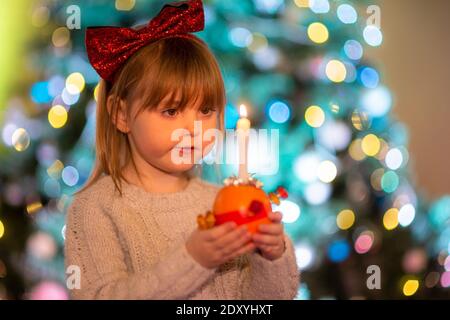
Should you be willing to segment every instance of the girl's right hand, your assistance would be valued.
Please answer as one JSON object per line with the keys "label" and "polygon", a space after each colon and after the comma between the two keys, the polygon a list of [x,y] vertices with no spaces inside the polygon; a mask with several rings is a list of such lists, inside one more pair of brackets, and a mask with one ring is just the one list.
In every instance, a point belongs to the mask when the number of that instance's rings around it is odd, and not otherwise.
{"label": "girl's right hand", "polygon": [[231,259],[251,251],[256,248],[252,240],[251,235],[248,231],[246,226],[244,225],[237,227],[235,222],[227,222],[227,223],[205,230],[194,230],[186,242],[186,248],[189,254],[199,263],[204,267],[209,268],[213,268],[217,267]]}

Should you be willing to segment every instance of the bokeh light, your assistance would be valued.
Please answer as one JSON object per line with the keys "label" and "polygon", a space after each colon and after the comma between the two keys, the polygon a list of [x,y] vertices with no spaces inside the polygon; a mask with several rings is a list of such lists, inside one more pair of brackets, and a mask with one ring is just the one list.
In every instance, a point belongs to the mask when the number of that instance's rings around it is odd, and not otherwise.
{"label": "bokeh light", "polygon": [[376,135],[372,134],[368,134],[362,139],[361,144],[361,148],[364,153],[368,156],[374,156],[379,152],[380,148],[380,141]]}
{"label": "bokeh light", "polygon": [[323,14],[329,12],[330,9],[330,5],[328,0],[309,0],[309,6],[311,10],[312,11],[317,14]]}
{"label": "bokeh light", "polygon": [[70,74],[67,78],[65,83],[67,91],[72,95],[76,95],[83,91],[83,90],[85,86],[85,80],[82,74],[78,72],[77,72]]}
{"label": "bokeh light", "polygon": [[70,85],[70,93],[68,87],[64,88],[61,94],[61,98],[65,104],[69,105],[69,106],[74,104],[78,102],[80,95],[79,93],[74,93],[72,94],[71,92],[75,92],[77,91],[77,88],[74,86]]}
{"label": "bokeh light", "polygon": [[358,41],[354,40],[347,40],[344,45],[344,51],[348,58],[349,58],[353,60],[359,60],[362,58],[363,54],[363,48],[361,44]]}
{"label": "bokeh light", "polygon": [[40,82],[38,82],[34,83],[31,87],[30,94],[32,101],[38,104],[40,104],[49,103],[52,99],[52,97],[49,92],[49,83],[44,81]]}
{"label": "bokeh light", "polygon": [[401,167],[403,161],[403,157],[402,153],[399,149],[395,148],[391,148],[387,153],[385,158],[385,162],[387,167],[392,170],[396,170]]}
{"label": "bokeh light", "polygon": [[304,182],[311,182],[315,181],[317,177],[316,173],[318,169],[320,162],[320,158],[316,153],[312,152],[306,152],[301,155],[295,160],[294,165],[294,172],[297,178]]}
{"label": "bokeh light", "polygon": [[381,45],[383,40],[383,36],[381,30],[375,26],[373,25],[369,25],[364,28],[363,35],[365,42],[371,46],[372,46],[376,47]]}
{"label": "bokeh light", "polygon": [[399,212],[397,208],[389,208],[385,213],[383,217],[383,224],[386,230],[391,230],[395,229],[398,225],[398,212]]}
{"label": "bokeh light", "polygon": [[341,4],[337,9],[337,15],[340,21],[346,24],[351,24],[356,22],[357,20],[357,13],[356,11],[351,5],[347,4]]}
{"label": "bokeh light", "polygon": [[301,211],[299,205],[291,201],[287,200],[282,200],[279,205],[274,205],[273,207],[273,211],[278,211],[282,213],[282,221],[285,223],[293,223],[298,220]]}
{"label": "bokeh light", "polygon": [[59,27],[53,32],[52,37],[52,42],[55,47],[63,47],[67,45],[69,43],[70,39],[70,32],[68,28],[64,27]]}
{"label": "bokeh light", "polygon": [[450,271],[445,271],[447,272],[443,272],[441,276],[440,283],[443,288],[447,288],[450,287]]}
{"label": "bokeh light", "polygon": [[350,253],[350,247],[347,241],[343,240],[336,240],[332,242],[331,243],[328,248],[328,256],[331,261],[334,262],[338,263],[343,261],[347,259]]}
{"label": "bokeh light", "polygon": [[295,244],[295,249],[297,265],[300,270],[305,270],[309,268],[312,264],[314,260],[314,250],[310,245],[304,244],[297,244],[296,246]]}
{"label": "bokeh light", "polygon": [[427,263],[427,255],[425,251],[423,249],[419,248],[415,248],[415,249],[408,250],[405,254],[402,261],[403,268],[405,272],[410,273],[414,273],[414,274],[422,272],[425,268]]}
{"label": "bokeh light", "polygon": [[61,176],[64,183],[69,186],[73,186],[77,184],[79,179],[79,175],[78,171],[75,167],[71,166],[66,166],[62,171]]}
{"label": "bokeh light", "polygon": [[317,138],[319,143],[330,150],[341,151],[348,147],[352,136],[351,131],[347,125],[347,124],[342,121],[328,121],[322,126],[318,129],[317,134]]}
{"label": "bokeh light", "polygon": [[34,202],[27,205],[26,210],[28,214],[33,214],[37,212],[41,209],[42,209],[42,203],[38,201],[36,202]]}
{"label": "bokeh light", "polygon": [[270,119],[276,123],[284,123],[288,121],[290,117],[290,110],[289,106],[285,103],[281,101],[275,101],[270,104],[268,108],[268,115]]}
{"label": "bokeh light", "polygon": [[128,11],[132,10],[135,6],[135,0],[115,0],[115,6],[116,10],[123,11]]}
{"label": "bokeh light", "polygon": [[366,156],[361,147],[361,139],[355,139],[350,145],[349,150],[349,154],[354,160],[359,161],[363,160]]}
{"label": "bokeh light", "polygon": [[364,67],[360,72],[360,78],[361,82],[365,87],[373,89],[377,87],[379,83],[380,78],[378,73],[375,69],[368,67]]}
{"label": "bokeh light", "polygon": [[2,238],[5,232],[5,228],[3,223],[0,219],[0,239]]}
{"label": "bokeh light", "polygon": [[383,175],[381,179],[381,187],[385,193],[390,193],[394,192],[397,188],[399,184],[399,178],[397,174],[393,171],[386,171]]}
{"label": "bokeh light", "polygon": [[357,253],[359,254],[363,254],[369,252],[372,247],[373,243],[373,239],[369,234],[365,233],[358,236],[357,240],[355,242],[354,248]]}
{"label": "bokeh light", "polygon": [[411,296],[415,294],[419,288],[419,282],[420,281],[411,279],[406,281],[403,287],[403,294],[406,296]]}
{"label": "bokeh light", "polygon": [[253,39],[252,33],[247,29],[242,27],[238,27],[231,29],[231,30],[229,34],[230,40],[235,46],[240,47],[242,48],[247,47],[252,43]]}
{"label": "bokeh light", "polygon": [[305,199],[309,204],[314,205],[318,205],[322,204],[328,200],[331,195],[332,189],[330,185],[319,181],[318,181],[311,183],[306,186],[304,191],[304,195]]}
{"label": "bokeh light", "polygon": [[31,22],[33,26],[39,28],[44,26],[48,23],[50,16],[50,12],[47,6],[39,6],[33,11],[31,19]]}
{"label": "bokeh light", "polygon": [[353,211],[349,209],[345,209],[341,211],[340,211],[336,218],[336,223],[339,229],[344,230],[346,230],[352,227],[355,221],[355,215]]}
{"label": "bokeh light", "polygon": [[377,88],[373,89],[369,89],[362,95],[361,100],[361,104],[363,109],[367,112],[369,116],[374,117],[380,117],[385,116],[387,112],[391,109],[392,101],[391,95],[388,89],[382,86],[378,86]]}
{"label": "bokeh light", "polygon": [[413,221],[415,217],[415,209],[413,205],[408,203],[404,205],[400,208],[398,217],[399,223],[402,227],[406,227],[410,225]]}
{"label": "bokeh light", "polygon": [[382,168],[377,168],[379,169],[374,170],[370,177],[370,179],[371,185],[373,189],[378,191],[382,191],[381,182],[381,180],[385,172],[386,171]]}
{"label": "bokeh light", "polygon": [[30,144],[30,138],[28,132],[23,128],[17,128],[12,135],[11,142],[12,145],[17,151],[21,152],[27,149]]}
{"label": "bokeh light", "polygon": [[314,43],[321,44],[327,41],[329,36],[329,33],[327,27],[323,24],[319,22],[314,22],[308,26],[307,33],[309,37]]}
{"label": "bokeh light", "polygon": [[68,118],[68,114],[66,110],[63,106],[59,105],[56,105],[51,108],[50,109],[48,113],[48,120],[50,124],[53,128],[59,128],[63,127],[66,123]]}
{"label": "bokeh light", "polygon": [[306,123],[312,127],[317,128],[323,125],[323,124],[325,120],[325,114],[323,110],[318,106],[312,106],[308,107],[305,113],[305,119]]}
{"label": "bokeh light", "polygon": [[338,83],[344,81],[346,77],[347,73],[346,67],[345,66],[341,61],[337,60],[332,60],[327,63],[326,68],[326,74],[329,79],[333,82]]}
{"label": "bokeh light", "polygon": [[260,33],[255,32],[255,33],[252,34],[251,39],[251,43],[247,46],[249,51],[254,53],[267,48],[268,46],[268,41],[265,35]]}
{"label": "bokeh light", "polygon": [[320,163],[317,169],[317,175],[319,179],[323,182],[328,183],[332,182],[336,177],[337,173],[337,167],[332,161],[326,160]]}
{"label": "bokeh light", "polygon": [[354,128],[360,131],[366,130],[370,128],[371,124],[371,120],[365,111],[357,109],[353,111],[351,119]]}

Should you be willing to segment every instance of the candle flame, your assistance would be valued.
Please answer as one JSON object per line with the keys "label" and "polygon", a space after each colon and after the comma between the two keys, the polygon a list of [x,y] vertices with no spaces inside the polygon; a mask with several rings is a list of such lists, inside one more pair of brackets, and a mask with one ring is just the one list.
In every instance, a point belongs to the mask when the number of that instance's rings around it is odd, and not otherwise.
{"label": "candle flame", "polygon": [[240,107],[240,112],[239,110],[240,117],[246,118],[247,116],[247,110],[245,105],[243,104],[241,104]]}

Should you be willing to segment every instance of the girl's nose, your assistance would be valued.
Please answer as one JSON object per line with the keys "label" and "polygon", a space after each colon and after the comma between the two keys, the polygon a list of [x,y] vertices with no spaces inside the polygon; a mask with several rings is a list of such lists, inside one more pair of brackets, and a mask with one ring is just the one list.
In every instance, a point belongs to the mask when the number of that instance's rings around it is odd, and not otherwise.
{"label": "girl's nose", "polygon": [[198,120],[196,116],[196,113],[190,112],[188,112],[188,114],[186,117],[185,129],[187,129],[192,137],[196,137],[195,136],[200,134],[201,130],[201,120]]}

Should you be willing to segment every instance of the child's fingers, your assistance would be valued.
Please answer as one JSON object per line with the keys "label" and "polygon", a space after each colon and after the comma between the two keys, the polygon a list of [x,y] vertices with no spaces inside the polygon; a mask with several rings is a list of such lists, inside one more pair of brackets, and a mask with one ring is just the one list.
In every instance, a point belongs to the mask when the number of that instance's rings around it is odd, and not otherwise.
{"label": "child's fingers", "polygon": [[[231,231],[226,234],[222,235],[222,236],[214,241],[214,246],[219,249],[227,248],[230,244],[243,238],[245,238],[246,233],[248,232],[246,226],[241,226]],[[247,238],[250,239],[252,238]]]}
{"label": "child's fingers", "polygon": [[267,245],[263,244],[255,243],[256,248],[257,248],[266,252],[270,252],[272,250],[276,248],[276,246],[272,245]]}
{"label": "child's fingers", "polygon": [[279,212],[271,212],[268,214],[268,218],[273,222],[276,223],[280,223],[282,220],[282,214]]}
{"label": "child's fingers", "polygon": [[277,245],[280,243],[281,237],[279,236],[270,235],[255,233],[257,234],[253,234],[252,239],[257,243],[265,245]]}
{"label": "child's fingers", "polygon": [[261,233],[269,234],[274,235],[281,235],[283,232],[283,225],[281,224],[277,224],[274,223],[270,224],[262,224],[258,226],[258,231]]}
{"label": "child's fingers", "polygon": [[206,239],[210,241],[213,241],[234,230],[237,226],[235,222],[228,222],[223,224],[206,231]]}
{"label": "child's fingers", "polygon": [[242,247],[243,246],[248,242],[251,241],[251,235],[246,231],[242,234],[240,234],[233,240],[220,239],[220,241],[224,241],[224,245],[221,246],[224,253],[227,255],[231,254]]}
{"label": "child's fingers", "polygon": [[256,245],[252,242],[250,241],[249,243],[243,246],[239,249],[231,254],[227,259],[232,259],[243,254],[250,252],[256,249]]}

